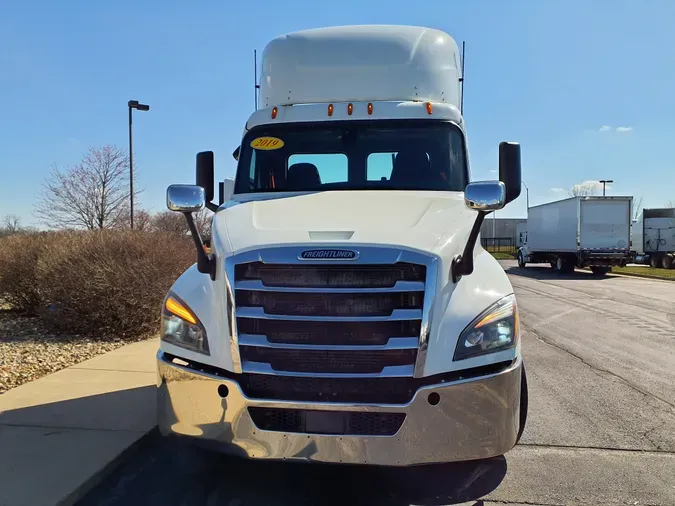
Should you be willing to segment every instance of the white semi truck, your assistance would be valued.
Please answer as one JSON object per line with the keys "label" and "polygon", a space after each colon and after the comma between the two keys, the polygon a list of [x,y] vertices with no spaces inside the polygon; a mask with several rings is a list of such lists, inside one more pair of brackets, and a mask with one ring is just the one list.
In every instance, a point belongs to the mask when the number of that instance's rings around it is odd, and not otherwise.
{"label": "white semi truck", "polygon": [[669,269],[675,267],[675,208],[652,208],[644,209],[633,223],[632,232],[632,242],[635,263],[651,265],[651,267]]}
{"label": "white semi truck", "polygon": [[631,227],[632,197],[608,197],[589,196],[585,197],[573,197],[528,208],[526,243],[518,249],[517,259],[520,267],[525,267],[527,263],[547,263],[559,273],[568,273],[573,271],[575,267],[583,268],[588,266],[594,274],[602,275],[608,273],[612,266],[624,266],[631,260]]}
{"label": "white semi truck", "polygon": [[[461,64],[457,44],[447,33],[434,29],[404,26],[345,26],[302,31],[272,39],[263,52],[260,91],[261,107],[248,118],[237,153],[238,163],[233,194],[213,201],[213,152],[197,155],[197,185],[171,185],[166,192],[168,208],[186,214],[196,246],[197,262],[177,279],[164,301],[158,365],[158,419],[163,435],[188,437],[223,451],[250,458],[355,463],[393,466],[487,458],[508,452],[521,436],[527,417],[527,385],[521,350],[518,309],[512,286],[502,268],[477,242],[483,217],[518,197],[521,188],[520,145],[508,141],[499,144],[499,181],[471,182],[465,127],[461,111]],[[215,209],[210,253],[205,252],[190,214],[206,206]]]}

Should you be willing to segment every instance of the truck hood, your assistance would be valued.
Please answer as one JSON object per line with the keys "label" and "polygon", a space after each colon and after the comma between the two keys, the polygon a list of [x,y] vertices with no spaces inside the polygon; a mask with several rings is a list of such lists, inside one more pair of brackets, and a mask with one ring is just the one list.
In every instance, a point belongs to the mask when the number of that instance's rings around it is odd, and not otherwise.
{"label": "truck hood", "polygon": [[214,237],[227,238],[231,252],[237,253],[261,246],[274,246],[292,244],[371,244],[394,245],[430,252],[450,246],[458,252],[462,250],[476,215],[464,206],[462,192],[388,191],[331,191],[308,193],[286,193],[247,195],[229,201],[225,207],[217,212],[214,222],[215,232]]}

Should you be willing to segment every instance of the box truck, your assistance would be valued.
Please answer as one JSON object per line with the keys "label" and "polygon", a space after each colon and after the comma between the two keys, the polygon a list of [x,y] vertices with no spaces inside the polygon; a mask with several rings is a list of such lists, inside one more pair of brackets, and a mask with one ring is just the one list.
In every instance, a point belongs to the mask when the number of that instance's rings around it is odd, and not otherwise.
{"label": "box truck", "polygon": [[573,271],[575,267],[582,268],[589,267],[593,273],[600,275],[608,273],[612,266],[625,266],[631,259],[630,246],[632,197],[605,197],[588,196],[574,197],[528,208],[526,243],[517,252],[518,265],[522,268],[528,263],[548,263],[560,273],[568,273]]}
{"label": "box truck", "polygon": [[[503,141],[499,146],[499,180],[471,182],[465,125],[461,112],[461,56],[454,38],[439,30],[419,27],[377,25],[321,28],[288,34],[272,40],[263,51],[259,108],[247,120],[237,154],[238,164],[233,192],[214,203],[213,152],[197,154],[197,185],[171,185],[166,192],[168,208],[185,214],[196,246],[197,262],[178,278],[164,300],[158,364],[158,426],[165,436],[184,437],[242,457],[398,466],[487,458],[508,452],[520,438],[527,418],[527,382],[521,350],[518,308],[512,287],[502,268],[477,242],[484,216],[518,197],[521,188],[520,145]],[[206,206],[214,209],[210,253],[205,252],[190,214]]]}
{"label": "box truck", "polygon": [[635,263],[649,265],[654,268],[658,267],[669,269],[675,267],[675,208],[653,208],[644,209],[633,223],[632,232],[632,243]]}

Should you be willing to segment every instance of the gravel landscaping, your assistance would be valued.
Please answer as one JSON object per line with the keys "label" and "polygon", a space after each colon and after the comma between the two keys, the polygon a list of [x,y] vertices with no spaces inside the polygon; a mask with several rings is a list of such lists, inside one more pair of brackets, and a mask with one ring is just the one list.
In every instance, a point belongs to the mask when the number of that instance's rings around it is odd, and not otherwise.
{"label": "gravel landscaping", "polygon": [[20,385],[115,349],[135,341],[143,340],[145,338],[117,340],[101,340],[84,336],[67,336],[50,334],[44,331],[38,318],[23,316],[12,311],[0,309],[0,394]]}

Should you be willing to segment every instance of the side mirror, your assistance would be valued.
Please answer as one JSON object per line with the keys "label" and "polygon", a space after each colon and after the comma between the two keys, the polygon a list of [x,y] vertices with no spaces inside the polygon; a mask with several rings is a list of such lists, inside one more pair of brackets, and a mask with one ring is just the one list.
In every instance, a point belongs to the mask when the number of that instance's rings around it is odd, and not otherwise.
{"label": "side mirror", "polygon": [[481,182],[476,182],[468,184],[465,189],[465,205],[469,208],[484,212],[488,212],[502,209],[506,203],[506,185],[500,181],[485,181]]}
{"label": "side mirror", "polygon": [[467,184],[465,188],[465,205],[469,208],[478,211],[462,254],[456,255],[453,259],[451,266],[451,275],[454,283],[458,283],[462,276],[470,275],[474,270],[473,257],[475,247],[480,231],[481,226],[487,214],[500,209],[520,195],[521,189],[521,168],[520,145],[514,142],[501,142],[499,146],[499,181],[486,181]]}
{"label": "side mirror", "polygon": [[505,205],[516,199],[521,194],[521,155],[520,144],[515,142],[501,142],[499,145],[499,180],[506,186],[506,198],[504,204]]}
{"label": "side mirror", "polygon": [[166,200],[168,209],[177,212],[188,213],[201,211],[205,206],[205,191],[203,187],[194,185],[184,185],[176,184],[168,186]]}
{"label": "side mirror", "polygon": [[212,203],[214,196],[214,153],[211,151],[197,153],[196,160],[196,184],[205,189],[205,197],[206,207],[215,212],[217,210],[217,206]]}
{"label": "side mirror", "polygon": [[169,210],[183,213],[187,222],[191,236],[196,248],[197,256],[197,263],[198,271],[202,273],[208,273],[213,281],[215,278],[215,260],[213,255],[207,253],[193,217],[191,213],[201,211],[205,206],[205,188],[195,185],[178,185],[170,185],[167,190],[167,206]]}

